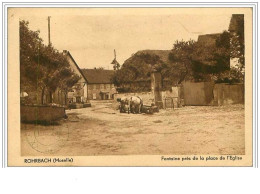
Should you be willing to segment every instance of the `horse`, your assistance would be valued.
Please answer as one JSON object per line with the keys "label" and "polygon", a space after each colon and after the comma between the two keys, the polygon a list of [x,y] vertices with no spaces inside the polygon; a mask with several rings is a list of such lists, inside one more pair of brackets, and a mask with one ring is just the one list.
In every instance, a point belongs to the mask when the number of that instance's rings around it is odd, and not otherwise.
{"label": "horse", "polygon": [[117,101],[120,102],[120,106],[119,110],[120,108],[120,113],[127,112],[128,112],[129,115],[130,111],[130,102],[128,98],[126,97],[121,97],[123,98],[118,98]]}
{"label": "horse", "polygon": [[130,112],[135,113],[141,113],[141,110],[143,105],[143,101],[141,97],[137,96],[131,96],[129,99]]}

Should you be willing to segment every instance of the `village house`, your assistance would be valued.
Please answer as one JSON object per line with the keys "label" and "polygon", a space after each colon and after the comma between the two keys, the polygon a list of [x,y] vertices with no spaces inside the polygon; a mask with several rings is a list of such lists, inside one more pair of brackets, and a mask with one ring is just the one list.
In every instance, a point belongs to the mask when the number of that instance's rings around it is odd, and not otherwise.
{"label": "village house", "polygon": [[63,53],[66,57],[70,65],[70,67],[74,73],[78,75],[80,78],[80,79],[71,89],[68,93],[67,96],[67,103],[64,104],[71,103],[86,103],[88,98],[88,93],[87,85],[88,85],[86,77],[84,75],[81,70],[72,56],[69,51],[65,50],[64,49]]}
{"label": "village house", "polygon": [[53,95],[53,103],[64,105],[79,103],[86,103],[90,100],[104,100],[113,99],[116,92],[114,85],[111,80],[112,76],[114,72],[113,70],[93,69],[80,69],[78,65],[68,50],[64,50],[63,53],[66,57],[68,61],[73,72],[80,77],[79,81],[75,84],[67,94],[63,92],[59,91],[59,88]]}
{"label": "village house", "polygon": [[113,99],[116,92],[115,86],[114,85],[111,79],[114,73],[114,71],[113,70],[95,69],[81,69],[82,72],[87,81],[87,96],[89,100],[106,100]]}

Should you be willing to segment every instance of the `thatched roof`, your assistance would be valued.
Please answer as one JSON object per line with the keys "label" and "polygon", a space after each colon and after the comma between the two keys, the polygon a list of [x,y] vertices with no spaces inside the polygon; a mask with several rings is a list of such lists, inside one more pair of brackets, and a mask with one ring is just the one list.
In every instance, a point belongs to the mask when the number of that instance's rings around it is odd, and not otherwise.
{"label": "thatched roof", "polygon": [[198,44],[200,44],[204,46],[215,46],[216,42],[216,40],[220,37],[221,33],[216,33],[214,34],[207,34],[198,36]]}
{"label": "thatched roof", "polygon": [[166,63],[169,63],[169,55],[171,51],[172,50],[141,50],[137,52],[125,61],[126,64],[127,62],[132,60],[135,57],[139,55],[145,54],[156,55],[161,59],[159,60],[161,60]]}

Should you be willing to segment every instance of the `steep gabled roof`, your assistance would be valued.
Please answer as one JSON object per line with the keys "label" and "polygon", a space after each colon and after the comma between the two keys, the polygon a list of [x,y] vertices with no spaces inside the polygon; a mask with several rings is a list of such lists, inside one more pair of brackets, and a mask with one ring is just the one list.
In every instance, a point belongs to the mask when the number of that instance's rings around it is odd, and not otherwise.
{"label": "steep gabled roof", "polygon": [[87,82],[87,80],[82,71],[81,70],[72,56],[69,51],[65,50],[63,50],[63,53],[70,57],[76,67],[80,73],[82,77],[83,77],[86,82]]}
{"label": "steep gabled roof", "polygon": [[111,79],[114,73],[114,71],[112,70],[95,69],[81,69],[85,78],[86,78],[88,83],[93,84],[105,84],[112,83]]}

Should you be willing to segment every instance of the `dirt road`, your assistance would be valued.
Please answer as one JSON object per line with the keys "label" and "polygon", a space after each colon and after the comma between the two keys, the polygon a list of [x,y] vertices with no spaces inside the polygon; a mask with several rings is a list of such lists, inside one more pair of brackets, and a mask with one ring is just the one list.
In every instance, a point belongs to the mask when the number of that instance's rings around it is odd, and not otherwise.
{"label": "dirt road", "polygon": [[117,104],[109,102],[92,102],[92,108],[76,109],[67,111],[68,119],[61,120],[59,125],[49,126],[40,126],[29,124],[22,124],[21,131],[21,152],[23,156],[57,155],[61,156],[66,155],[83,155],[140,155],[185,154],[245,154],[245,138],[244,105],[239,105],[225,106],[221,107],[203,106],[185,107],[172,110],[166,109],[152,115],[140,114],[132,114],[120,113],[115,108]]}

